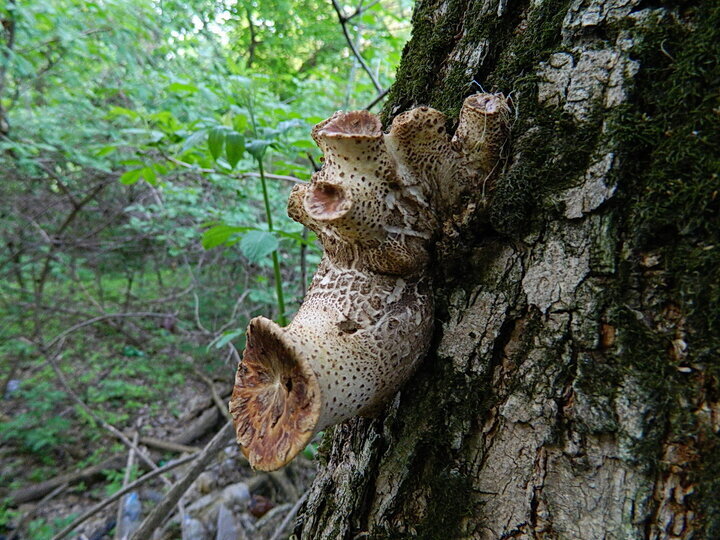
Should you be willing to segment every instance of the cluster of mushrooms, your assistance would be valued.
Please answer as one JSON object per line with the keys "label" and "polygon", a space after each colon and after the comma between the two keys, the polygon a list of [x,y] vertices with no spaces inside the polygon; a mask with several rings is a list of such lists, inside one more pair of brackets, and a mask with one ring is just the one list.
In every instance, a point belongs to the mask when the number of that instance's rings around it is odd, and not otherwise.
{"label": "cluster of mushrooms", "polygon": [[319,431],[358,415],[375,415],[410,376],[427,351],[434,325],[432,280],[428,270],[432,246],[459,208],[483,205],[496,175],[510,115],[510,101],[501,94],[479,93],[465,99],[454,136],[449,138],[445,114],[428,107],[416,108],[396,116],[388,133],[384,133],[378,117],[366,111],[339,112],[314,127],[312,136],[324,154],[324,165],[307,184],[295,186],[288,201],[288,216],[315,232],[325,253],[301,307],[290,324],[284,328],[265,317],[251,319],[243,358],[238,367],[230,407],[239,444],[253,468],[270,471],[280,468],[293,459]]}

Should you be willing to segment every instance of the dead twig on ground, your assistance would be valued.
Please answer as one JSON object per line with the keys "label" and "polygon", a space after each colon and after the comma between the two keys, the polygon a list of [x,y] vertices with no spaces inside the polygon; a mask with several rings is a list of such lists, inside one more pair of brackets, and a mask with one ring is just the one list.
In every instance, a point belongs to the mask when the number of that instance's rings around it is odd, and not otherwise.
{"label": "dead twig on ground", "polygon": [[8,540],[18,540],[23,530],[36,514],[39,509],[40,509],[48,502],[58,495],[65,491],[69,485],[67,482],[59,486],[47,495],[31,510],[21,519],[15,530],[10,536]]}
{"label": "dead twig on ground", "polygon": [[[40,483],[21,488],[10,494],[9,498],[13,504],[17,505],[40,498],[65,483],[71,485],[80,481],[88,481],[102,475],[103,471],[119,469],[123,466],[125,455],[117,454],[96,465],[92,465],[76,472],[66,473]],[[165,450],[178,451],[180,446],[185,445],[200,438],[215,425],[220,417],[217,407],[213,405],[205,410],[202,414],[190,422],[185,428],[181,434],[169,441],[167,445],[180,445],[173,448],[156,445],[155,446]],[[153,446],[152,441],[158,441],[152,438],[147,442],[141,437],[140,442],[149,446]],[[182,451],[189,451],[190,447],[184,447]]]}
{"label": "dead twig on ground", "polygon": [[74,391],[68,383],[56,362],[54,357],[46,352],[44,352],[43,356],[56,374],[61,384],[65,390],[76,403],[94,420],[118,439],[126,446],[136,452],[139,458],[149,466],[152,470],[156,470],[158,467],[141,449],[116,428],[98,416]]}
{"label": "dead twig on ground", "polygon": [[294,517],[297,513],[300,507],[304,502],[308,496],[309,492],[310,491],[306,491],[297,501],[277,528],[273,534],[270,538],[270,540],[279,540],[283,532]]}
{"label": "dead twig on ground", "polygon": [[90,518],[129,492],[148,481],[175,468],[195,460],[201,453],[197,453],[192,455],[181,458],[143,476],[137,480],[129,484],[124,488],[102,501],[80,516],[54,536],[51,540],[60,540]]}
{"label": "dead twig on ground", "polygon": [[213,401],[219,411],[228,421],[232,422],[232,417],[229,412],[227,404],[224,403],[219,396],[212,380],[201,372],[200,370],[193,366],[193,370],[196,375],[207,385],[211,392]]}
{"label": "dead twig on ground", "polygon": [[[125,488],[129,484],[132,467],[134,466],[135,452],[133,448],[130,448],[126,464],[122,487]],[[124,497],[119,500],[116,517],[115,536],[115,540],[122,540],[122,533],[120,525],[123,517],[123,508],[125,499]],[[136,430],[133,435],[133,444],[137,446],[138,440],[138,431]]]}
{"label": "dead twig on ground", "polygon": [[141,437],[139,440],[143,445],[163,450],[181,453],[194,453],[200,451],[202,448],[177,443],[170,441],[166,441],[153,437]]}
{"label": "dead twig on ground", "polygon": [[152,533],[162,522],[194,481],[216,455],[234,435],[234,429],[232,423],[226,423],[223,427],[205,447],[183,478],[176,482],[160,503],[152,510],[132,536],[130,540],[144,540],[152,537]]}

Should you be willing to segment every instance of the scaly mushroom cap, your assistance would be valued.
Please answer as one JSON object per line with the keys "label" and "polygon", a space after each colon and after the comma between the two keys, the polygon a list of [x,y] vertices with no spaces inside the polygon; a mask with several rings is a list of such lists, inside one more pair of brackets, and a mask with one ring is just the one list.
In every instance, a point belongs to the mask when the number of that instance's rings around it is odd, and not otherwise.
{"label": "scaly mushroom cap", "polygon": [[257,317],[250,322],[247,333],[247,342],[242,361],[238,367],[234,388],[229,407],[236,430],[236,438],[252,467],[261,470],[274,470],[283,466],[307,445],[314,432],[320,409],[320,393],[316,377],[306,362],[297,352],[278,325],[264,317]]}

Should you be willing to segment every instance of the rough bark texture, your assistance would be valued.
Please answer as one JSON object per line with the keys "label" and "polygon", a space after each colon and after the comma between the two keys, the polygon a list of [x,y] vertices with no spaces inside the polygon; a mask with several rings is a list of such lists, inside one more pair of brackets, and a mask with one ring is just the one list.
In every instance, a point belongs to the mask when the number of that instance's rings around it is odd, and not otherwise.
{"label": "rough bark texture", "polygon": [[418,0],[413,18],[414,30],[385,111],[386,120],[416,105],[430,105],[455,118],[464,97],[474,91],[473,78],[488,91],[512,93],[517,112],[505,164],[488,219],[480,219],[438,244],[436,337],[430,355],[379,419],[348,421],[325,435],[323,463],[294,532],[301,539],[376,538],[720,538],[720,269],[720,156],[720,68],[720,10],[715,2],[657,3],[638,0]]}

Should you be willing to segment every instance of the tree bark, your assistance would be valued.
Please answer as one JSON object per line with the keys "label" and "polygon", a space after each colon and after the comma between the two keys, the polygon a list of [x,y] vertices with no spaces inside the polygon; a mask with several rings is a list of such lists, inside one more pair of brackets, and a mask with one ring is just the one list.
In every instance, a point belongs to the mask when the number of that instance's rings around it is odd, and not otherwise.
{"label": "tree bark", "polygon": [[463,98],[475,91],[473,79],[487,90],[512,94],[517,115],[506,150],[508,156],[486,218],[439,242],[436,277],[436,329],[431,353],[379,419],[355,419],[325,433],[320,470],[294,530],[299,539],[378,538],[720,538],[720,219],[720,113],[720,7],[698,0],[660,5],[640,0],[418,0],[413,18],[414,30],[384,112],[384,120],[417,105],[431,105],[456,120]]}

